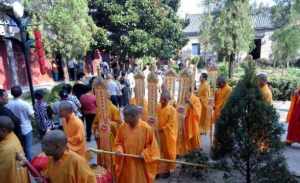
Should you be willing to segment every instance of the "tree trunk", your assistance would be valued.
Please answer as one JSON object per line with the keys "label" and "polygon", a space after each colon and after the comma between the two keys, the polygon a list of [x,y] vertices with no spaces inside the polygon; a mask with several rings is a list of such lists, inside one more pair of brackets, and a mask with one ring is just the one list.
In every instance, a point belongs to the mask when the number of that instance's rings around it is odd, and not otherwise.
{"label": "tree trunk", "polygon": [[228,72],[228,77],[231,79],[233,75],[234,69],[234,63],[235,55],[236,54],[232,53],[231,54],[229,57]]}
{"label": "tree trunk", "polygon": [[289,68],[290,64],[289,60],[288,59],[286,64],[287,70]]}
{"label": "tree trunk", "polygon": [[9,39],[4,39],[5,44],[8,58],[8,65],[10,73],[10,78],[11,76],[10,82],[10,86],[14,86],[19,85],[18,79],[17,68],[17,64],[15,58],[13,49],[12,45],[12,41]]}
{"label": "tree trunk", "polygon": [[246,164],[247,167],[246,172],[246,183],[251,183],[251,175],[250,164],[250,160],[248,160]]}

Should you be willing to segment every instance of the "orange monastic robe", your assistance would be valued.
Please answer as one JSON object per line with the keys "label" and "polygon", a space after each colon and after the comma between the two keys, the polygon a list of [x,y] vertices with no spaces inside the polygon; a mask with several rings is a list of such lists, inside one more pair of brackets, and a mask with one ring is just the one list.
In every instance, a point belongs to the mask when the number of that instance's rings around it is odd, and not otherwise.
{"label": "orange monastic robe", "polygon": [[209,131],[210,127],[211,120],[211,116],[209,116],[208,112],[209,105],[210,87],[207,81],[204,81],[203,83],[202,81],[198,92],[198,96],[200,100],[202,108],[201,112],[200,127],[200,132],[202,133],[206,133]]}
{"label": "orange monastic robe", "polygon": [[[141,119],[144,121],[148,121],[148,101],[144,99],[143,114],[142,112]],[[136,100],[135,98],[132,98],[129,103],[132,105],[137,105]]]}
{"label": "orange monastic robe", "polygon": [[117,183],[153,183],[158,169],[158,164],[156,159],[160,157],[160,153],[155,136],[153,129],[144,121],[140,120],[136,127],[132,129],[127,123],[123,123],[118,130],[117,136],[115,140],[115,150],[125,153],[137,155],[143,155],[144,159],[131,158],[127,157],[116,157],[116,167]]}
{"label": "orange monastic robe", "polygon": [[50,156],[47,168],[44,173],[43,173],[45,177],[49,179],[51,183],[96,183],[96,178],[95,174],[90,168],[87,163],[85,159],[80,156],[72,151],[66,150],[64,154],[60,160],[56,161],[55,161]]}
{"label": "orange monastic robe", "polygon": [[260,88],[261,93],[264,101],[270,104],[272,104],[272,93],[268,85],[266,83],[264,86]]}
{"label": "orange monastic robe", "polygon": [[221,114],[221,112],[226,103],[230,96],[232,91],[232,88],[227,84],[222,88],[220,88],[216,91],[215,96],[214,112],[214,116],[213,119],[214,123],[218,120]]}
{"label": "orange monastic robe", "polygon": [[1,182],[6,183],[29,183],[29,178],[28,173],[26,168],[22,167],[21,163],[16,160],[16,153],[20,153],[24,154],[22,147],[18,139],[13,132],[10,132],[4,139],[0,141],[0,174]]}
{"label": "orange monastic robe", "polygon": [[[110,102],[109,101],[108,117],[109,115],[110,123],[110,139],[106,139],[104,136],[106,135],[100,131],[99,134],[99,138],[96,139],[97,144],[97,148],[100,149],[110,151],[113,149],[112,144],[113,146],[115,135],[116,137],[117,130],[120,124],[122,123],[120,113],[117,107]],[[113,162],[112,161],[112,156],[103,154],[98,154],[97,157],[97,164],[102,166],[110,170],[111,170]],[[93,123],[93,131],[95,132],[99,130],[99,126],[103,123],[99,118],[99,113],[97,112],[96,116]]]}
{"label": "orange monastic robe", "polygon": [[[159,106],[157,114],[160,143],[160,147],[161,157],[165,159],[176,160],[176,145],[177,141],[178,125],[177,111],[176,110],[171,104],[168,104],[167,106],[163,108]],[[170,171],[170,170],[174,170],[176,166],[176,164],[164,163],[160,163],[160,173],[166,173]]]}
{"label": "orange monastic robe", "polygon": [[298,101],[298,98],[300,97],[294,96],[291,97],[291,102],[287,117],[287,122],[290,123],[292,118],[293,113],[295,110],[296,105]]}
{"label": "orange monastic robe", "polygon": [[187,152],[191,152],[192,151],[200,148],[201,143],[200,130],[199,125],[201,117],[201,104],[199,98],[194,95],[192,95],[190,99],[190,103],[186,108],[186,112],[184,128],[184,143],[186,147]]}
{"label": "orange monastic robe", "polygon": [[294,143],[300,143],[300,106],[300,98],[298,95],[294,95],[296,96],[293,96],[291,105],[290,109],[289,114],[290,115],[288,120],[289,120],[288,130],[287,137],[287,142]]}
{"label": "orange monastic robe", "polygon": [[68,143],[67,145],[69,149],[75,152],[85,158],[86,156],[86,147],[85,132],[83,123],[73,112],[70,117],[67,119],[63,121],[63,128],[65,133],[67,137]]}

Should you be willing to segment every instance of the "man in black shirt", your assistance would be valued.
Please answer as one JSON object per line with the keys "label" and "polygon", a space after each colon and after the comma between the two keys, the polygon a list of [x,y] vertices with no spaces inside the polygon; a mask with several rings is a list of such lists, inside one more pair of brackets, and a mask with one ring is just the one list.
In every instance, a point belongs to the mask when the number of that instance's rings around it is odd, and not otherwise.
{"label": "man in black shirt", "polygon": [[4,106],[7,104],[8,100],[8,95],[6,91],[2,89],[0,89],[0,116],[6,116],[10,118],[13,122],[15,127],[14,130],[15,135],[19,138],[20,141],[23,142],[21,130],[21,123],[18,117],[17,117],[7,108]]}

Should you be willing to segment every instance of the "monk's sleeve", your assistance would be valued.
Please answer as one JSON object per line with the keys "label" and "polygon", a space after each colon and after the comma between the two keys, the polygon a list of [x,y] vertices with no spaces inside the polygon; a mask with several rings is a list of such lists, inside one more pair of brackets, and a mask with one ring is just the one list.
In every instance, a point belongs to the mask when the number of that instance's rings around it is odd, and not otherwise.
{"label": "monk's sleeve", "polygon": [[294,96],[293,95],[291,99],[291,103],[288,113],[287,118],[287,122],[290,123],[291,121],[292,116],[295,106],[296,102],[298,99],[298,97]]}
{"label": "monk's sleeve", "polygon": [[165,135],[168,136],[174,136],[172,135],[177,134],[178,123],[178,119],[177,112],[174,108],[174,110],[171,110],[170,114],[163,114],[168,116],[164,118],[168,119],[167,120],[167,123],[163,126],[161,126],[161,130],[163,130]]}
{"label": "monk's sleeve", "polygon": [[224,104],[222,105],[226,105],[225,104],[229,98],[232,92],[232,88],[229,88],[228,91],[227,91],[223,101],[224,101]]}
{"label": "monk's sleeve", "polygon": [[81,160],[75,163],[77,164],[73,165],[76,166],[75,171],[74,173],[77,180],[76,182],[81,183],[96,183],[96,177],[95,173],[91,170],[87,163],[83,160]]}
{"label": "monk's sleeve", "polygon": [[170,111],[170,114],[168,114],[166,126],[162,126],[162,128],[164,135],[168,138],[164,139],[166,140],[166,144],[167,150],[169,155],[172,155],[172,157],[176,157],[176,144],[178,132],[178,120],[177,111],[174,109]]}
{"label": "monk's sleeve", "polygon": [[156,161],[159,157],[160,159],[160,152],[158,146],[153,129],[151,128],[149,128],[146,133],[146,146],[142,153],[142,154],[144,157],[145,165],[148,179],[150,179],[147,181],[151,183],[154,182],[158,169],[158,162]]}
{"label": "monk's sleeve", "polygon": [[[120,128],[117,132],[116,139],[115,137],[115,142],[113,147],[115,152],[119,152],[123,153],[124,152],[123,145],[123,135],[121,130]],[[123,162],[124,158],[122,157],[116,156],[115,161],[115,166],[116,176],[120,176],[123,166],[124,160]]]}
{"label": "monk's sleeve", "polygon": [[191,117],[195,120],[199,121],[201,116],[201,104],[197,97],[195,96],[191,98],[190,103],[192,108],[191,113],[192,116]]}
{"label": "monk's sleeve", "polygon": [[122,122],[120,112],[115,106],[112,108],[112,121],[116,122],[117,124],[121,124]]}
{"label": "monk's sleeve", "polygon": [[80,143],[85,139],[82,138],[84,138],[82,133],[83,129],[82,129],[83,127],[77,124],[71,127],[74,128],[74,133],[73,135],[68,137],[68,142],[72,145],[76,145]]}

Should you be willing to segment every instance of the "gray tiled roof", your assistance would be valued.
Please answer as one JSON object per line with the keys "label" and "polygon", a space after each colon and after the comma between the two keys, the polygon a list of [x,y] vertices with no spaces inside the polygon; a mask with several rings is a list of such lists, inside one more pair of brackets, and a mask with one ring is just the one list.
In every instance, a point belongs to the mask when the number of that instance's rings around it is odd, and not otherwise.
{"label": "gray tiled roof", "polygon": [[[274,26],[272,22],[271,11],[270,9],[263,9],[263,11],[252,11],[251,15],[252,21],[252,22],[254,25],[256,30],[270,30],[274,29]],[[188,14],[186,17],[187,20],[189,20],[189,25],[184,29],[184,33],[188,36],[196,36],[198,35],[200,31],[201,21],[201,14]]]}

